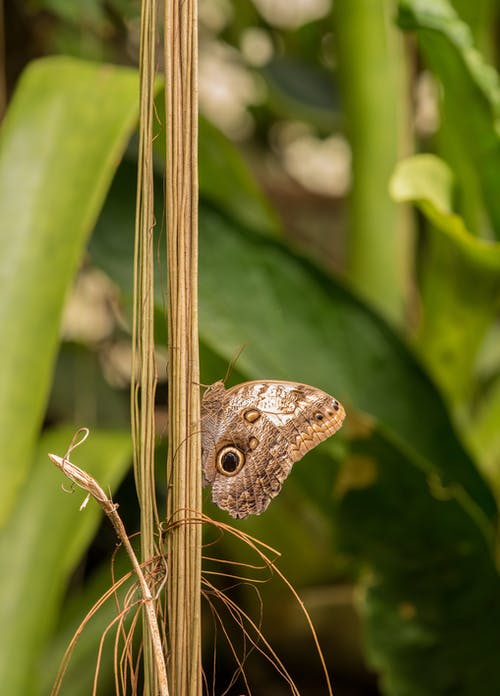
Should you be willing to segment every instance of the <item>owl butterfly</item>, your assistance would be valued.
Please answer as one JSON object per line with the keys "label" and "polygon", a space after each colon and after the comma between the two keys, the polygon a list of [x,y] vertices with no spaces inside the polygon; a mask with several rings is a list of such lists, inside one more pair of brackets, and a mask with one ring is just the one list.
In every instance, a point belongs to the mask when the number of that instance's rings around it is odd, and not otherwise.
{"label": "owl butterfly", "polygon": [[212,500],[234,518],[243,518],[251,514],[261,514],[279,492],[294,463],[302,458],[307,452],[339,430],[345,417],[344,408],[337,400],[320,390],[304,384],[269,380],[243,383],[226,390],[221,380],[207,388],[202,398],[201,417],[202,460],[205,485],[212,483]]}

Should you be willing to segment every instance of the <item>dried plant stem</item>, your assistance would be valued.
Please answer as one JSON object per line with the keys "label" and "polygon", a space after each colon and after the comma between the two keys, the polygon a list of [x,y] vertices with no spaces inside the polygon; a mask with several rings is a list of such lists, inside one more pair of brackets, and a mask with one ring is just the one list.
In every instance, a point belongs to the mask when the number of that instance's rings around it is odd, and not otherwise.
{"label": "dried plant stem", "polygon": [[87,473],[69,461],[69,453],[88,436],[88,429],[81,429],[84,434],[83,439],[76,443],[72,443],[64,458],[54,454],[48,455],[52,462],[74,483],[83,489],[98,502],[113,525],[118,536],[130,558],[141,588],[149,633],[151,640],[153,653],[158,680],[159,695],[164,696],[169,696],[166,668],[162,643],[155,610],[155,600],[147,583],[139,562],[132,547],[121,519],[117,512],[117,506],[105,493],[96,480]]}
{"label": "dried plant stem", "polygon": [[197,149],[197,0],[165,0],[165,72],[167,159],[166,167],[168,312],[169,448],[167,471],[169,485],[168,510],[170,521],[175,523],[168,537],[168,603],[170,655],[169,668],[169,684],[175,696],[200,696],[202,686],[200,607],[201,583],[201,524],[191,522],[201,513],[201,469],[200,456],[197,273],[198,252],[197,229],[198,184]]}
{"label": "dried plant stem", "polygon": [[[153,134],[154,100],[155,88],[156,0],[142,0],[140,50],[140,110],[138,168],[134,261],[134,298],[131,400],[131,414],[135,480],[141,513],[141,557],[143,562],[149,561],[155,554],[155,534],[159,526],[158,514],[156,508],[154,467],[155,433],[155,395],[157,379],[154,337],[154,230],[155,223],[154,206]],[[143,615],[144,655],[144,696],[153,696],[156,692],[157,675],[154,668],[153,649],[148,637],[147,625],[148,617]]]}

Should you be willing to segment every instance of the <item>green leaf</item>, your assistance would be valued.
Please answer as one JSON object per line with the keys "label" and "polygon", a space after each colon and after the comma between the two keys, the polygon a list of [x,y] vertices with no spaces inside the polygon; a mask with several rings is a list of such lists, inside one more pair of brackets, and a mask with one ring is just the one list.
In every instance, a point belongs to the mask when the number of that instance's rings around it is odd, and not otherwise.
{"label": "green leaf", "polygon": [[463,489],[455,484],[443,486],[435,473],[383,429],[377,428],[369,437],[356,441],[339,482],[339,541],[342,550],[358,561],[362,569],[363,589],[360,605],[365,620],[369,660],[381,674],[383,693],[389,696],[437,696],[442,695],[473,696],[479,692],[485,696],[493,696],[500,691],[500,674],[497,668],[497,646],[500,639],[500,584],[495,561],[496,554],[492,537],[470,506],[471,501]]}
{"label": "green leaf", "polygon": [[423,303],[422,322],[418,337],[420,351],[449,399],[456,403],[463,401],[470,391],[475,360],[487,330],[494,319],[499,306],[500,292],[500,244],[484,241],[474,236],[467,230],[461,217],[452,212],[452,174],[446,164],[433,155],[419,155],[400,162],[391,181],[391,193],[396,200],[415,204],[431,223],[432,239],[426,250],[422,273],[422,299]]}
{"label": "green leaf", "polygon": [[482,397],[480,404],[471,420],[468,432],[468,439],[472,450],[484,473],[487,477],[496,493],[498,499],[500,499],[500,430],[498,426],[500,419],[500,378],[498,374]]}
{"label": "green leaf", "polygon": [[338,120],[339,98],[333,93],[331,75],[328,71],[316,64],[307,62],[302,59],[285,54],[275,58],[262,68],[261,72],[268,85],[270,101],[274,110],[283,118],[290,120],[296,119],[311,123],[326,131],[331,132],[335,127]]}
{"label": "green leaf", "polygon": [[32,63],[23,74],[3,125],[0,149],[0,271],[2,282],[0,297],[0,321],[3,333],[0,400],[0,527],[9,516],[32,461],[33,449],[45,408],[58,341],[61,310],[66,293],[77,268],[89,233],[93,226],[114,171],[137,119],[138,103],[138,78],[136,72],[118,67],[86,63],[64,58],[51,58]]}
{"label": "green leaf", "polygon": [[[500,114],[500,86],[497,72],[490,66],[486,65],[474,46],[469,28],[460,19],[447,0],[399,0],[399,23],[404,29],[416,31],[420,46],[426,61],[441,82],[444,96],[444,113],[446,146],[452,164],[462,184],[461,194],[468,195],[473,189],[475,179],[479,184],[487,214],[490,216],[494,234],[500,238],[500,198],[498,194],[498,179],[500,168],[500,143],[498,125]],[[472,232],[479,233],[479,221],[480,211],[466,215]],[[474,207],[474,201],[468,207]]]}
{"label": "green leaf", "polygon": [[[200,210],[200,336],[207,346],[230,362],[242,346],[246,347],[238,362],[238,369],[248,377],[296,380],[319,386],[344,401],[348,410],[355,408],[372,414],[416,452],[433,462],[445,481],[459,481],[489,517],[496,513],[494,498],[457,438],[441,398],[413,355],[384,322],[357,300],[339,283],[276,241],[239,227],[211,208],[203,205]],[[129,172],[129,184],[122,169],[121,175],[112,188],[102,217],[92,240],[91,253],[95,262],[110,274],[128,296],[133,285],[130,250],[133,240],[132,218],[125,212],[133,203],[130,193],[134,173]],[[119,224],[112,224],[112,210],[120,210]],[[164,305],[159,292],[157,302],[159,309]]]}
{"label": "green leaf", "polygon": [[46,413],[46,420],[52,423],[64,422],[83,423],[90,428],[96,427],[118,429],[127,429],[130,425],[129,389],[113,387],[103,374],[102,357],[96,351],[75,343],[65,342],[61,344],[54,372],[51,392]]}
{"label": "green leaf", "polygon": [[461,481],[485,508],[493,512],[491,494],[479,479],[472,463],[456,438],[441,399],[415,359],[387,326],[336,282],[280,245],[238,231],[216,216],[205,212],[203,220],[200,291],[201,335],[212,348],[228,357],[243,343],[248,346],[240,359],[240,368],[251,376],[293,379],[322,387],[356,409],[372,414],[417,452],[434,463],[445,477]]}
{"label": "green leaf", "polygon": [[242,224],[272,236],[280,236],[281,226],[278,217],[258,187],[242,157],[233,144],[217,129],[201,116],[199,123],[199,183],[201,195],[223,209]]}
{"label": "green leaf", "polygon": [[474,42],[480,51],[487,60],[493,62],[496,54],[495,24],[498,13],[498,5],[497,0],[477,0],[473,3],[468,0],[452,0],[453,6],[457,13],[468,25],[474,38]]}
{"label": "green leaf", "polygon": [[[47,452],[64,455],[75,430],[64,428],[43,435],[38,444],[35,464],[15,511],[0,536],[0,565],[9,571],[3,573],[0,588],[0,622],[9,629],[0,633],[0,681],[10,694],[36,694],[44,668],[41,658],[47,639],[51,635],[70,574],[94,535],[102,518],[101,508],[92,499],[81,513],[79,508],[86,494],[78,488],[69,496],[61,487],[71,488],[68,480],[48,459]],[[82,447],[72,455],[72,460],[96,478],[104,490],[114,490],[129,466],[131,455],[131,442],[128,434],[97,431],[93,433]]]}

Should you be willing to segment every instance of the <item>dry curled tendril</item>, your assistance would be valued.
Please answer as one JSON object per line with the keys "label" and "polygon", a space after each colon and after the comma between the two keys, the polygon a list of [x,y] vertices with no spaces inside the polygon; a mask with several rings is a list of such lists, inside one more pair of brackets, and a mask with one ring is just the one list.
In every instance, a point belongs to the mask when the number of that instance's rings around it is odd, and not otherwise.
{"label": "dry curled tendril", "polygon": [[[89,436],[89,428],[80,428],[74,435],[64,457],[49,453],[48,455],[52,462],[75,484],[87,491],[87,496],[79,509],[83,509],[86,505],[90,496],[94,497],[101,506],[106,514],[110,516],[112,512],[116,512],[118,505],[112,502],[94,478],[74,464],[70,460],[70,456],[74,449],[80,446]],[[63,489],[68,492],[67,489]]]}

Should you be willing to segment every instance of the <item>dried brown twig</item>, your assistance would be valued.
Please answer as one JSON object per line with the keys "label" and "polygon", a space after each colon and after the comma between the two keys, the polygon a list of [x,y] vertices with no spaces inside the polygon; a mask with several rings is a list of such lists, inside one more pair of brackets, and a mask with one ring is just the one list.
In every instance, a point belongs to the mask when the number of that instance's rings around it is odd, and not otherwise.
{"label": "dried brown twig", "polygon": [[48,455],[52,462],[75,484],[84,490],[97,501],[111,522],[131,561],[140,585],[147,619],[159,681],[159,693],[163,696],[169,696],[165,658],[154,605],[155,599],[145,579],[142,569],[131,544],[122,521],[117,511],[118,505],[109,498],[94,478],[71,462],[69,458],[72,451],[87,439],[90,431],[86,428],[81,428],[76,432],[64,457],[53,454]]}

